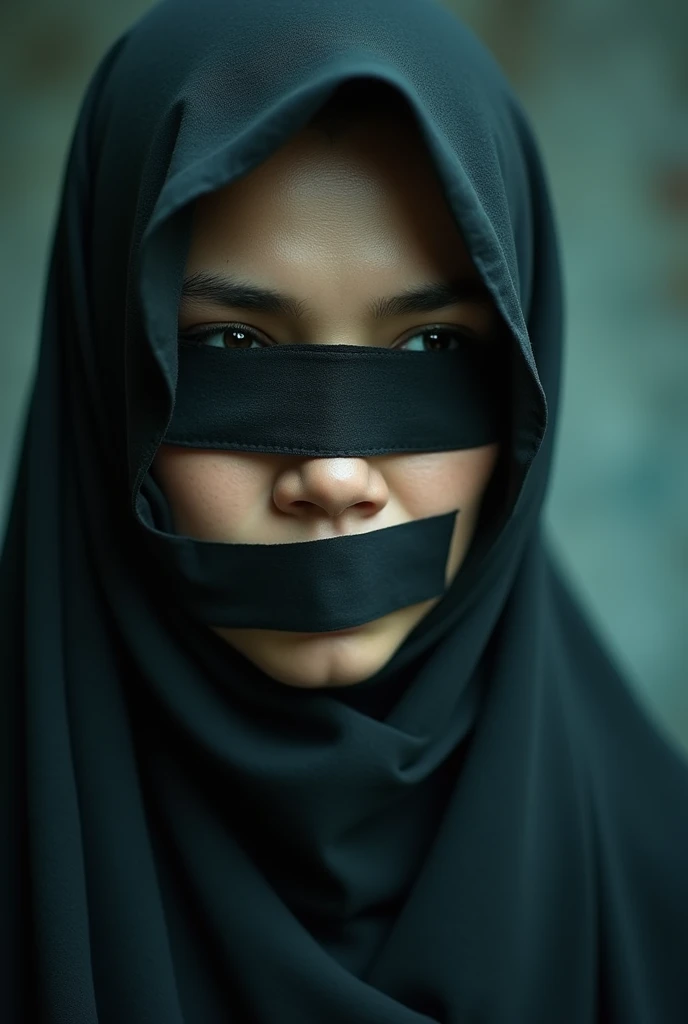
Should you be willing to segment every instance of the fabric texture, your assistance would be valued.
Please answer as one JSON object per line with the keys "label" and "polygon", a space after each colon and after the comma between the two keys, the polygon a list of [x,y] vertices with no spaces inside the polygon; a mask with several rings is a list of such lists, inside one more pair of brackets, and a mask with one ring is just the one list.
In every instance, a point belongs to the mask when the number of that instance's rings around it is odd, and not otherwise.
{"label": "fabric texture", "polygon": [[[68,157],[47,280],[39,357],[0,570],[0,637],[3,807],[2,1019],[13,1024],[431,1024],[682,1024],[688,1017],[688,765],[642,709],[579,607],[548,545],[541,523],[558,413],[564,318],[557,237],[545,173],[528,119],[492,57],[450,11],[424,0],[170,0],[151,9],[106,53],[85,94]],[[168,597],[141,528],[142,512],[169,531],[168,511],[147,470],[171,417],[177,374],[176,316],[186,239],[181,226],[194,198],[248,172],[308,121],[340,83],[357,76],[383,82],[403,94],[417,118],[472,258],[507,326],[510,391],[507,457],[468,556],[449,590],[376,676],[353,687],[309,692],[273,681]]]}

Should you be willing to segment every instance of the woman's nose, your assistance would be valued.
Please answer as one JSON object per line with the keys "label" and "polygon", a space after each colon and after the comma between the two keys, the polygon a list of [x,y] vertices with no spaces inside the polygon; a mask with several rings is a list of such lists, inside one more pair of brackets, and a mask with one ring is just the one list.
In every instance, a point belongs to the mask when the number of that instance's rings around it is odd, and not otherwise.
{"label": "woman's nose", "polygon": [[342,512],[355,506],[362,516],[371,516],[381,510],[388,501],[388,488],[380,471],[362,458],[349,457],[327,458],[329,457],[305,458],[300,464],[291,467],[280,474],[273,489],[273,500],[281,511],[297,516],[320,516],[323,512],[332,517],[339,516]]}

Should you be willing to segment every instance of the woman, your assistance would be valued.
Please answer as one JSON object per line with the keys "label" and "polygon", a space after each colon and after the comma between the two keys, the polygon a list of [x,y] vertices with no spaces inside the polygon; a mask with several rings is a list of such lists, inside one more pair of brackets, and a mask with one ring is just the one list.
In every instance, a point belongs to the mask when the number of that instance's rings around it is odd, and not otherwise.
{"label": "woman", "polygon": [[8,827],[3,832],[11,897],[5,913],[5,1019],[12,1021],[322,1024],[677,1022],[687,1018],[688,768],[640,708],[569,592],[540,527],[558,409],[563,323],[557,240],[543,167],[527,119],[492,59],[450,12],[417,0],[352,0],[345,5],[175,0],[157,5],[110,48],[87,90],[69,157],[47,286],[40,355],[0,574]]}

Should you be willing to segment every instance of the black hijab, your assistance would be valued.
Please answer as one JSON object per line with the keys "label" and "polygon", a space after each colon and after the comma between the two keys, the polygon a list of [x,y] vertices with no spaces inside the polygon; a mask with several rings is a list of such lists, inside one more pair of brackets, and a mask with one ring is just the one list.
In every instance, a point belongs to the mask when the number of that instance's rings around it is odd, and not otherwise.
{"label": "black hijab", "polygon": [[[154,7],[105,55],[85,95],[67,165],[48,278],[40,350],[0,573],[0,662],[2,666],[3,830],[3,1021],[72,1024],[429,1024],[589,1024],[678,1024],[688,1018],[688,768],[643,712],[570,594],[542,534],[541,511],[551,465],[562,352],[562,298],[555,228],[540,156],[526,117],[491,57],[451,13],[423,0],[173,0]],[[177,369],[177,290],[184,257],[184,210],[194,197],[247,173],[307,122],[342,82],[369,77],[400,91],[416,115],[470,254],[508,328],[508,455],[470,551],[450,589],[376,676],[348,689],[308,691],[272,681],[169,595],[141,517],[165,526],[147,468],[170,420]]]}

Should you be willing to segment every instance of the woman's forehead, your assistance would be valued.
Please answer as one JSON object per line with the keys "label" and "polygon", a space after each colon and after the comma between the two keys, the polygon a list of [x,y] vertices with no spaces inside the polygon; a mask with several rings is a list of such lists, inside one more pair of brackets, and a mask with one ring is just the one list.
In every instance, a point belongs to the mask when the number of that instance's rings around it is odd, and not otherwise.
{"label": "woman's forehead", "polygon": [[213,258],[239,259],[256,257],[278,264],[285,260],[309,270],[313,260],[364,266],[368,270],[396,267],[403,273],[417,263],[419,273],[437,272],[443,265],[467,268],[471,261],[462,234],[427,152],[420,153],[417,141],[402,137],[393,148],[380,144],[379,136],[366,126],[331,145],[304,131],[240,179],[199,197],[195,202],[189,256],[192,263]]}

